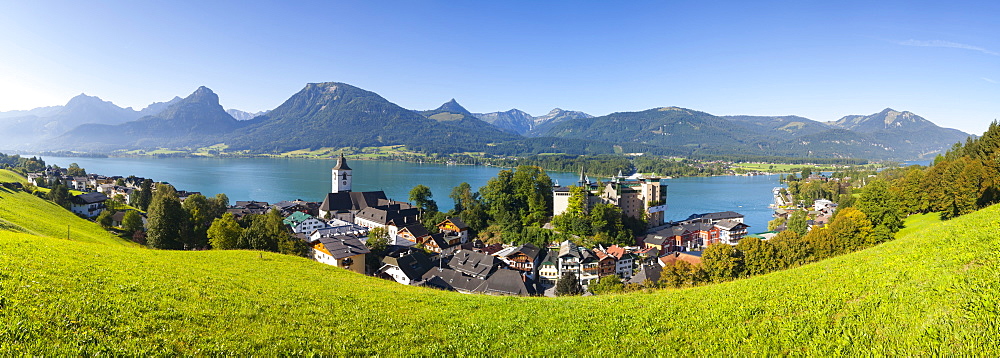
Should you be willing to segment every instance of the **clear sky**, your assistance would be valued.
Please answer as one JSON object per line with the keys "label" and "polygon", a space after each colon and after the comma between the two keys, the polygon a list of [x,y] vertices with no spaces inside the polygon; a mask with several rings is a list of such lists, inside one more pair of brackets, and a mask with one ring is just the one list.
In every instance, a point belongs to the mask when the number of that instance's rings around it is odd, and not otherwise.
{"label": "clear sky", "polygon": [[341,81],[370,90],[408,109],[431,109],[454,97],[473,113],[517,108],[537,116],[557,107],[598,115],[676,105],[715,114],[798,115],[825,122],[850,114],[872,114],[887,107],[912,111],[943,126],[980,134],[1000,113],[1000,2],[790,1],[786,2],[642,1],[389,1],[308,2],[196,1],[10,1],[0,2],[0,111],[62,104],[81,92],[137,109],[154,102],[187,95],[203,84],[219,94],[224,107],[252,111],[273,109],[309,82]]}

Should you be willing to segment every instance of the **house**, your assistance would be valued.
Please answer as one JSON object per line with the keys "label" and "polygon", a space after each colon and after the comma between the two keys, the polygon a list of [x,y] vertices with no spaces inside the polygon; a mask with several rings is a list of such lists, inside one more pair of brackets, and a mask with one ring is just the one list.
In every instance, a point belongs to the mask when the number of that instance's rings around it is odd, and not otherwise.
{"label": "house", "polygon": [[416,250],[405,254],[398,257],[388,256],[383,259],[381,268],[377,271],[376,276],[387,279],[391,279],[402,284],[409,285],[417,283],[423,280],[422,277],[432,266],[430,261],[422,251]]}
{"label": "house", "polygon": [[326,222],[327,226],[315,230],[309,233],[309,240],[313,241],[317,240],[321,237],[330,237],[342,235],[352,235],[358,237],[367,237],[369,229],[365,227],[351,223],[336,219],[332,219]]}
{"label": "house", "polygon": [[498,269],[505,265],[499,258],[488,254],[466,250],[459,250],[454,252],[453,256],[448,261],[448,266],[457,271],[469,276],[477,278],[485,279]]}
{"label": "house", "polygon": [[579,246],[567,240],[561,244],[557,255],[558,261],[557,263],[559,278],[568,272],[575,273],[581,285],[587,285],[592,281],[598,279],[598,267],[599,263],[596,255],[588,249]]}
{"label": "house", "polygon": [[534,284],[518,271],[507,269],[499,269],[486,278],[470,276],[458,270],[443,266],[441,267],[433,267],[424,274],[423,279],[424,286],[470,294],[475,293],[497,295],[530,296],[534,295],[538,292]]}
{"label": "house", "polygon": [[448,241],[449,245],[458,245],[469,241],[469,228],[463,221],[458,218],[449,218],[436,225],[438,226],[439,231],[445,234],[445,240]]}
{"label": "house", "polygon": [[749,226],[739,221],[728,219],[723,219],[713,225],[718,229],[719,237],[719,242],[734,245],[738,244],[740,239],[747,235]]}
{"label": "house", "polygon": [[236,218],[252,214],[254,215],[265,214],[270,210],[270,206],[267,202],[249,201],[236,201],[235,205],[227,209],[227,213],[232,213]]}
{"label": "house", "polygon": [[544,255],[544,259],[539,266],[539,273],[540,281],[544,283],[555,283],[560,278],[558,262],[558,251],[545,249],[546,254]]}
{"label": "house", "polygon": [[532,279],[538,278],[539,273],[539,269],[543,261],[548,250],[543,250],[530,243],[525,244],[500,251],[494,254],[507,264],[511,269],[522,272],[527,275]]}
{"label": "house", "polygon": [[731,211],[726,211],[722,212],[718,212],[698,214],[693,214],[683,221],[689,222],[702,221],[708,221],[713,224],[717,223],[722,220],[732,220],[737,221],[741,223],[744,221],[744,215]]}
{"label": "house", "polygon": [[355,224],[370,228],[381,227],[386,229],[390,237],[390,241],[394,241],[398,233],[401,228],[415,224],[420,224],[419,219],[419,209],[413,207],[409,205],[397,204],[392,204],[373,207],[366,207],[355,214],[353,220]]}
{"label": "house", "polygon": [[598,264],[598,276],[601,277],[616,275],[617,258],[607,252],[603,246],[599,246],[593,250],[593,251],[597,258]]}
{"label": "house", "polygon": [[636,262],[638,262],[638,256],[631,252],[632,251],[617,245],[613,245],[607,248],[607,253],[615,257],[616,259],[616,266],[615,270],[617,275],[624,279],[629,279],[632,277],[635,267]]}
{"label": "house", "polygon": [[89,218],[98,216],[105,207],[104,202],[109,198],[102,193],[92,192],[73,196],[69,199],[71,204],[70,210],[74,213]]}
{"label": "house", "polygon": [[[122,227],[124,218],[128,211],[132,211],[131,209],[124,211],[119,211],[112,215],[112,227]],[[147,222],[147,218],[140,212],[141,217],[144,228]]]}
{"label": "house", "polygon": [[323,228],[328,227],[327,223],[303,212],[295,212],[283,219],[283,223],[291,228],[293,233],[304,233],[308,234]]}
{"label": "house", "polygon": [[365,255],[371,252],[364,243],[356,237],[345,235],[331,237],[321,237],[316,241],[310,243],[312,250],[312,256],[316,261],[362,274],[365,274]]}

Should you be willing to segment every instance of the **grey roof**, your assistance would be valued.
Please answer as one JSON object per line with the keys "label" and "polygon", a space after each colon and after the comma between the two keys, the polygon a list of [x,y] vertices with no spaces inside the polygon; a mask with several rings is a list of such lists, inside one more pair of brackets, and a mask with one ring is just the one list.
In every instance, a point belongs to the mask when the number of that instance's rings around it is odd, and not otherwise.
{"label": "grey roof", "polygon": [[454,225],[460,229],[467,229],[468,225],[463,222],[460,218],[456,217],[449,217],[447,220],[451,221]]}
{"label": "grey roof", "polygon": [[329,212],[334,211],[355,211],[370,207],[378,206],[380,199],[387,199],[384,191],[372,191],[370,192],[348,192],[328,193],[321,206],[320,210]]}
{"label": "grey roof", "polygon": [[456,270],[446,267],[433,267],[422,276],[427,285],[434,286],[442,289],[463,291],[468,292],[475,292],[480,291],[480,286],[484,285],[485,280],[466,275]]}
{"label": "grey roof", "polygon": [[101,193],[93,192],[77,195],[70,198],[70,201],[75,204],[84,205],[98,203],[106,201],[108,198],[107,196]]}
{"label": "grey roof", "polygon": [[417,238],[430,235],[430,234],[427,230],[423,225],[419,223],[415,223],[407,226],[399,230],[401,231],[404,229]]}
{"label": "grey roof", "polygon": [[339,259],[357,255],[370,253],[370,251],[364,243],[354,236],[342,235],[331,237],[320,237],[319,240],[335,259]]}
{"label": "grey roof", "polygon": [[700,219],[707,219],[715,221],[720,220],[727,219],[742,218],[745,216],[733,211],[725,211],[723,212],[718,212],[698,214],[691,215],[687,220]]}
{"label": "grey roof", "polygon": [[415,223],[419,223],[419,209],[414,208],[410,209],[400,209],[398,205],[389,205],[391,206],[373,207],[367,207],[356,213],[355,217],[375,222],[382,225],[386,225],[392,223],[398,226],[407,226]]}
{"label": "grey roof", "polygon": [[582,259],[580,252],[576,244],[566,239],[560,246],[558,257],[572,256],[578,259]]}
{"label": "grey roof", "polygon": [[476,277],[484,278],[490,275],[503,264],[497,257],[484,253],[466,250],[459,250],[454,253],[454,255],[449,262],[449,266],[457,271]]}
{"label": "grey roof", "polygon": [[715,224],[715,225],[727,230],[741,229],[750,226],[734,220],[724,219]]}
{"label": "grey roof", "polygon": [[664,245],[667,240],[667,238],[665,237],[653,234],[648,234],[644,240],[644,243],[648,244],[661,246]]}
{"label": "grey roof", "polygon": [[639,272],[629,280],[629,283],[641,284],[647,279],[655,283],[658,281],[661,275],[662,269],[659,264],[654,263],[652,264],[648,264],[642,265]]}
{"label": "grey roof", "polygon": [[351,168],[347,165],[346,160],[342,152],[341,155],[339,159],[338,160],[337,165],[332,169],[337,170],[351,170]]}
{"label": "grey roof", "polygon": [[[422,251],[414,251],[399,258],[388,256],[383,259],[383,265],[391,265],[399,268],[410,280],[415,281],[420,280],[421,278],[432,266],[430,261]],[[387,267],[383,266],[383,270]]]}
{"label": "grey roof", "polygon": [[532,261],[537,260],[539,253],[545,254],[538,247],[530,243],[525,243],[507,255],[508,257],[514,254],[519,252],[524,254],[529,257]]}
{"label": "grey roof", "polygon": [[530,296],[535,294],[535,290],[532,284],[526,281],[523,275],[513,270],[505,269],[500,269],[488,278],[483,285],[481,285],[477,291],[488,294],[510,295],[525,296]]}

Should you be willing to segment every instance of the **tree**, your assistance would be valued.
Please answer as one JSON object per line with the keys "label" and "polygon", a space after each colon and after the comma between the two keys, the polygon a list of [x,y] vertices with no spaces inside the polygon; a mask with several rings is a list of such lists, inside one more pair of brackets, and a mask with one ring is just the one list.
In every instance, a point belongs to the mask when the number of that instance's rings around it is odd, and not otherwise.
{"label": "tree", "polygon": [[839,210],[829,225],[829,232],[834,243],[834,254],[838,255],[871,246],[880,242],[872,234],[872,225],[865,213],[855,208],[848,208]]}
{"label": "tree", "polygon": [[255,215],[250,215],[250,225],[242,232],[239,242],[240,248],[265,251],[278,252],[278,243],[284,239],[289,235],[282,222],[282,219],[275,209],[265,214]]}
{"label": "tree", "polygon": [[79,176],[85,176],[87,175],[86,171],[82,168],[76,163],[71,163],[67,169],[67,175],[76,177]]}
{"label": "tree", "polygon": [[365,243],[370,251],[370,253],[366,255],[366,263],[367,272],[372,273],[376,272],[381,266],[382,259],[389,244],[389,238],[388,231],[383,227],[375,227],[370,230],[368,234],[368,238]]}
{"label": "tree", "polygon": [[780,231],[780,230],[785,223],[786,221],[784,217],[777,217],[774,219],[769,221],[768,224],[768,231]]}
{"label": "tree", "polygon": [[96,222],[100,224],[103,228],[107,229],[113,226],[113,220],[111,210],[103,210],[96,219]]}
{"label": "tree", "polygon": [[807,218],[807,214],[805,210],[795,210],[790,216],[787,222],[787,229],[797,233],[799,236],[805,235],[808,230]]}
{"label": "tree", "polygon": [[70,197],[69,191],[67,187],[60,183],[55,185],[54,185],[46,195],[46,199],[68,210],[71,206]]}
{"label": "tree", "polygon": [[188,242],[185,242],[185,246],[194,248],[206,246],[208,244],[207,231],[212,222],[215,218],[211,216],[212,214],[212,209],[209,204],[208,200],[203,194],[192,194],[186,198],[182,205],[189,217],[192,227]]}
{"label": "tree", "polygon": [[764,274],[773,271],[779,267],[777,250],[767,241],[763,241],[756,237],[744,237],[736,247],[739,252],[743,262],[743,275],[750,276]]}
{"label": "tree", "polygon": [[151,179],[145,179],[140,185],[139,190],[135,191],[130,197],[130,205],[144,211],[147,211],[152,199],[152,189],[153,183]]}
{"label": "tree", "polygon": [[131,237],[138,233],[142,232],[144,230],[144,226],[141,215],[136,211],[130,210],[126,212],[122,221],[122,227],[125,233],[129,237]]}
{"label": "tree", "polygon": [[467,208],[471,207],[476,199],[474,198],[475,194],[471,191],[471,185],[466,182],[462,182],[452,190],[449,196],[455,203],[454,210],[455,213],[459,214]]}
{"label": "tree", "polygon": [[432,199],[433,195],[429,187],[420,184],[413,187],[409,193],[409,200],[413,202],[415,206],[419,208],[424,212],[432,212],[430,213],[438,212],[438,207],[435,201]]}
{"label": "tree", "polygon": [[149,204],[148,217],[147,246],[159,249],[185,249],[185,243],[189,242],[191,226],[188,215],[179,202],[176,192],[173,187],[167,184],[159,184],[151,203]]}
{"label": "tree", "polygon": [[556,287],[556,296],[579,295],[583,293],[583,289],[576,274],[572,272],[565,272],[558,281]]}
{"label": "tree", "polygon": [[596,295],[620,293],[624,292],[624,285],[621,279],[616,275],[611,275],[600,278],[596,283],[589,285],[589,291]]}
{"label": "tree", "polygon": [[894,234],[902,228],[905,215],[897,197],[890,191],[888,182],[880,179],[870,181],[865,187],[855,204],[856,208],[865,214],[872,224],[872,237],[869,241],[876,244],[892,239]]}
{"label": "tree", "polygon": [[810,246],[803,237],[799,236],[795,231],[787,230],[777,234],[776,236],[767,241],[774,247],[777,258],[777,268],[783,269],[801,265],[808,261],[811,254]]}
{"label": "tree", "polygon": [[702,265],[708,276],[708,278],[714,282],[724,282],[736,277],[741,273],[741,269],[742,261],[737,250],[731,245],[720,243],[710,244],[703,252],[702,257]]}
{"label": "tree", "polygon": [[243,229],[239,226],[232,213],[226,213],[220,218],[214,219],[207,231],[207,235],[210,245],[215,249],[227,250],[239,248],[239,239]]}

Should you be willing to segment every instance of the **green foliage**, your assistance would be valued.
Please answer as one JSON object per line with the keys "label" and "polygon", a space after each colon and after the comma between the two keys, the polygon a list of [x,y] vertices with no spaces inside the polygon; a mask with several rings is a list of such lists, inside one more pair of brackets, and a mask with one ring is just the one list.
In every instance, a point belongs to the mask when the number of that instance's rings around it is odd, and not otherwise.
{"label": "green foliage", "polygon": [[138,190],[135,191],[130,197],[130,205],[146,212],[152,200],[152,194],[153,183],[151,179],[145,179],[141,184]]}
{"label": "green foliage", "polygon": [[892,239],[894,234],[901,229],[905,218],[905,213],[901,206],[898,197],[890,190],[888,182],[880,179],[876,179],[868,183],[864,188],[859,198],[855,203],[856,208],[866,214],[867,218],[871,221],[873,228],[871,242],[878,243]]}
{"label": "green foliage", "polygon": [[368,238],[365,243],[371,252],[366,255],[366,266],[367,272],[372,273],[377,271],[381,266],[381,261],[384,256],[389,244],[389,235],[387,229],[383,227],[375,227],[370,230],[368,234]]}
{"label": "green foliage", "polygon": [[414,203],[415,206],[419,208],[424,212],[438,212],[438,207],[435,201],[432,199],[433,195],[429,187],[418,183],[409,193],[409,200]]}
{"label": "green foliage", "polygon": [[129,238],[136,233],[144,230],[144,226],[143,222],[142,217],[137,211],[131,210],[127,210],[124,216],[121,224],[124,231]]}
{"label": "green foliage", "polygon": [[695,286],[708,281],[708,275],[703,269],[701,265],[693,265],[686,261],[679,260],[667,265],[662,268],[660,280],[658,282],[658,286],[662,288],[678,288]]}
{"label": "green foliage", "polygon": [[86,171],[82,168],[76,163],[71,163],[67,169],[67,175],[72,176],[85,176],[87,175]]}
{"label": "green foliage", "polygon": [[740,275],[743,269],[743,262],[739,251],[733,246],[726,244],[716,243],[708,246],[702,253],[702,266],[706,273],[708,279],[714,282],[721,282],[730,280]]}
{"label": "green foliage", "polygon": [[103,210],[97,217],[95,221],[102,227],[106,229],[113,226],[112,210]]}
{"label": "green foliage", "polygon": [[790,230],[786,230],[779,233],[767,242],[774,247],[778,268],[789,268],[798,266],[804,264],[809,261],[812,255],[812,246],[801,236],[795,232]]}
{"label": "green foliage", "polygon": [[521,166],[512,171],[508,170],[500,171],[496,177],[490,179],[484,187],[480,188],[479,192],[487,209],[486,211],[495,223],[501,226],[504,231],[519,231],[521,227],[528,225],[541,225],[551,216],[552,208],[552,181],[539,167]]}
{"label": "green foliage", "polygon": [[277,210],[273,210],[265,214],[253,215],[248,215],[249,226],[244,229],[238,241],[239,248],[244,249],[278,252],[279,248],[279,243],[288,239],[290,235]]}
{"label": "green foliage", "polygon": [[187,245],[192,243],[191,223],[188,214],[183,208],[173,187],[167,184],[159,184],[148,210],[147,245],[152,248],[163,249],[184,249],[195,248]]}
{"label": "green foliage", "polygon": [[215,218],[207,231],[207,237],[212,248],[224,250],[239,248],[239,238],[242,233],[242,229],[236,221],[234,217],[231,213],[226,213],[220,218]]}
{"label": "green foliage", "polygon": [[573,296],[580,295],[584,292],[582,286],[580,285],[578,276],[572,272],[565,272],[557,282],[556,287],[556,296]]}
{"label": "green foliage", "polygon": [[766,274],[781,267],[778,259],[780,257],[775,247],[767,241],[763,241],[756,237],[744,237],[735,247],[742,258],[743,267],[742,274],[745,276],[750,276]]}
{"label": "green foliage", "polygon": [[805,210],[795,210],[789,217],[787,224],[787,229],[796,233],[800,236],[802,236],[806,234],[808,228],[807,221],[807,214]]}
{"label": "green foliage", "polygon": [[71,196],[67,187],[61,184],[55,184],[49,191],[46,195],[46,199],[65,209],[69,209],[71,205],[70,198]]}
{"label": "green foliage", "polygon": [[621,279],[616,275],[610,275],[601,278],[595,283],[589,285],[588,289],[592,293],[596,295],[615,294],[624,292],[624,285]]}

